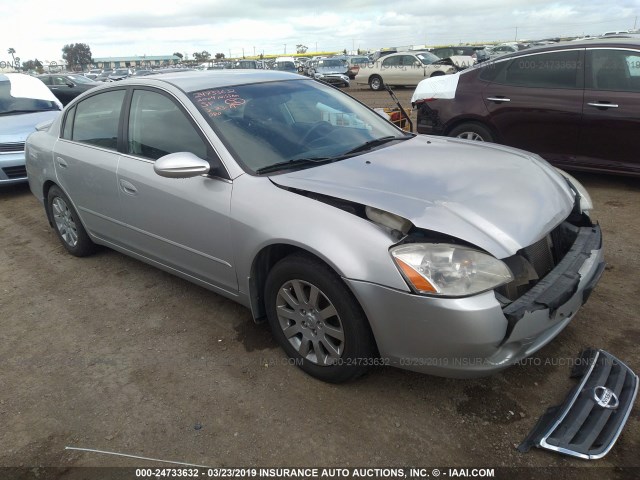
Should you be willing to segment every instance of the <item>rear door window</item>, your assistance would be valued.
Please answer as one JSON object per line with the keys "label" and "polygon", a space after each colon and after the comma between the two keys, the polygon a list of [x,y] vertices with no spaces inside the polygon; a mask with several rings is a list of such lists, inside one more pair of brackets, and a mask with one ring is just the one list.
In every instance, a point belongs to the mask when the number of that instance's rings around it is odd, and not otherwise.
{"label": "rear door window", "polygon": [[557,51],[518,57],[510,60],[506,66],[495,79],[496,82],[509,85],[537,88],[581,88],[581,82],[583,67],[580,50],[571,50],[569,51]]}
{"label": "rear door window", "polygon": [[114,150],[117,150],[117,142],[119,121],[126,90],[120,90],[110,91],[94,95],[82,101],[77,104],[72,136],[72,140]]}
{"label": "rear door window", "polygon": [[640,51],[616,49],[595,49],[587,51],[587,74],[586,89],[617,91],[640,92]]}

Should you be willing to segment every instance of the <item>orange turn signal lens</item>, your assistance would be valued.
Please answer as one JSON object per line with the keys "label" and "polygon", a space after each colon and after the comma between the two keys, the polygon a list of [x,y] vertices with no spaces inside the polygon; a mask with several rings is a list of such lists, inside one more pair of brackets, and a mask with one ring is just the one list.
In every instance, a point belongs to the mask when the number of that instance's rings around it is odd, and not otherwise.
{"label": "orange turn signal lens", "polygon": [[433,285],[410,266],[406,263],[400,259],[396,257],[395,260],[407,278],[416,289],[422,292],[426,292],[437,293],[436,289]]}

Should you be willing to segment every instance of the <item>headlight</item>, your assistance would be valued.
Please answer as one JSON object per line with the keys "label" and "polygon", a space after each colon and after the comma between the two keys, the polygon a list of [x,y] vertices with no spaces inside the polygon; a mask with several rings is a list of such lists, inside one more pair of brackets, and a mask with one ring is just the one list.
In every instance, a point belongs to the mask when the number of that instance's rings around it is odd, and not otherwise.
{"label": "headlight", "polygon": [[585,187],[576,179],[572,176],[566,172],[558,168],[554,167],[560,174],[569,180],[569,181],[578,192],[580,196],[580,207],[581,211],[588,214],[593,208],[593,203],[591,198]]}
{"label": "headlight", "polygon": [[406,279],[415,290],[422,293],[445,296],[466,296],[475,294],[495,288],[512,280],[513,276],[507,266],[501,261],[489,255],[467,247],[450,244],[407,244],[393,247],[390,251],[394,260]]}

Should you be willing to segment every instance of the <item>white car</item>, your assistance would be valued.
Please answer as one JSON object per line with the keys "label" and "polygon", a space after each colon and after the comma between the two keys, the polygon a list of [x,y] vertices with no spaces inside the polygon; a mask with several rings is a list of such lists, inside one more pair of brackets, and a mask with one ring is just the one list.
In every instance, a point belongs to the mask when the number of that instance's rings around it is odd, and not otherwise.
{"label": "white car", "polygon": [[384,85],[403,86],[416,86],[421,81],[429,77],[454,73],[459,70],[456,66],[449,64],[442,64],[440,58],[429,52],[402,52],[387,55],[372,63],[361,65],[354,81],[358,84],[367,84],[375,91],[383,89]]}

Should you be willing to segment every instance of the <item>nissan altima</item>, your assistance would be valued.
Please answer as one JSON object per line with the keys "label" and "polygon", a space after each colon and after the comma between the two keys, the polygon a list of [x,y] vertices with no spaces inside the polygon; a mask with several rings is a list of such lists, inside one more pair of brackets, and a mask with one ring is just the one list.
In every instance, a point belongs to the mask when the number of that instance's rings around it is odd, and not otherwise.
{"label": "nissan altima", "polygon": [[307,374],[336,383],[358,377],[373,365],[391,365],[437,375],[460,377],[487,375],[520,361],[551,341],[570,322],[596,285],[604,268],[600,228],[590,220],[591,199],[580,183],[533,154],[500,145],[405,133],[342,91],[303,76],[283,72],[233,70],[159,75],[130,79],[97,87],[73,100],[50,126],[29,136],[26,149],[29,184],[64,247],[74,256],[87,256],[101,244],[156,266],[234,300],[249,308],[255,321],[267,320],[277,341]]}

